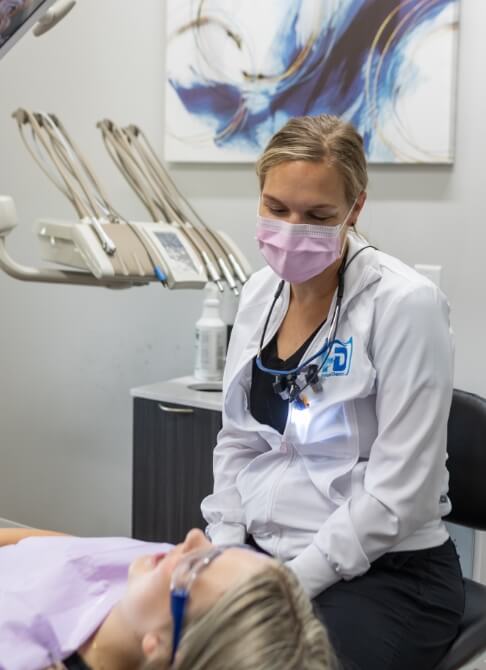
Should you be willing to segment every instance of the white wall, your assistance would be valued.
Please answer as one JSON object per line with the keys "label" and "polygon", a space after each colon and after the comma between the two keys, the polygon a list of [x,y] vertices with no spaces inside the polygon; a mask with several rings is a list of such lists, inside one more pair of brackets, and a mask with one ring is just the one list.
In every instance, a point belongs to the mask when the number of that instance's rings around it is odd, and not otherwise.
{"label": "white wall", "polygon": [[[22,523],[82,533],[128,533],[130,528],[131,387],[190,372],[193,365],[193,326],[199,313],[201,297],[197,291],[168,292],[157,286],[116,293],[101,289],[24,284],[0,274],[0,516]],[[156,0],[135,3],[116,0],[79,0],[77,7],[61,25],[40,40],[26,35],[0,63],[0,192],[14,196],[21,224],[9,243],[14,256],[26,263],[37,260],[37,247],[30,225],[40,215],[73,217],[70,206],[41,173],[22,145],[10,113],[19,106],[56,112],[92,162],[116,206],[128,217],[139,218],[145,214],[106,154],[94,122],[107,116],[122,124],[138,122],[158,150],[162,151],[163,119],[164,2]],[[486,117],[486,86],[484,82],[486,3],[480,0],[462,0],[458,88],[457,157],[454,167],[374,167],[362,228],[377,245],[411,264],[430,263],[443,265],[443,287],[450,299],[457,347],[456,386],[486,395],[486,358],[483,348],[486,314],[483,296],[486,288],[484,197],[486,191],[484,121]],[[206,220],[231,233],[256,267],[261,264],[254,242],[256,182],[251,166],[173,166],[173,175]]]}

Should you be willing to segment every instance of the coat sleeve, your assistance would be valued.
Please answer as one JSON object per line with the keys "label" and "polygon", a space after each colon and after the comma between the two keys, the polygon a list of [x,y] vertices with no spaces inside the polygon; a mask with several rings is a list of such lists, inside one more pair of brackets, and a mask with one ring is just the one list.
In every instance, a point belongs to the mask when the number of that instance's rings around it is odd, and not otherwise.
{"label": "coat sleeve", "polygon": [[376,392],[377,436],[372,445],[364,479],[364,489],[359,494],[352,496],[329,517],[314,537],[312,543],[287,564],[295,571],[311,598],[341,579],[348,580],[367,572],[371,562],[398,544],[427,523],[440,518],[440,498],[445,479],[447,424],[452,395],[453,379],[453,349],[447,301],[441,292],[432,284],[423,284],[398,296],[376,315],[369,351],[377,373]]}
{"label": "coat sleeve", "polygon": [[237,485],[238,474],[260,453],[267,450],[268,446],[257,433],[247,431],[239,432],[232,426],[228,418],[219,433],[213,459],[214,467],[214,488],[213,493],[204,499],[201,506],[202,513],[208,524],[205,532],[215,544],[232,543],[241,543],[245,541],[246,535],[246,528],[244,511],[240,494]]}
{"label": "coat sleeve", "polygon": [[[227,410],[226,396],[230,385],[234,380],[242,346],[245,342],[245,329],[248,321],[256,317],[248,313],[253,309],[251,295],[252,279],[244,287],[228,350],[223,381],[223,426],[217,437],[217,443],[213,453],[213,464],[214,484],[213,493],[203,500],[201,506],[202,515],[207,522],[206,533],[215,544],[244,542],[246,537],[246,528],[244,511],[240,494],[237,485],[238,474],[256,457],[269,449],[268,445],[257,432],[240,429],[233,417],[231,407]],[[234,401],[244,403],[244,396]]]}

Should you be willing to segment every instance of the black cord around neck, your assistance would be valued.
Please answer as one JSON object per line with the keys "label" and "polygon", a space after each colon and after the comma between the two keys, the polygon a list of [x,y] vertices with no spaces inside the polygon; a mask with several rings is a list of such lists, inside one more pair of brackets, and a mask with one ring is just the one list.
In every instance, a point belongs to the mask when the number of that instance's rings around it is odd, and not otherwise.
{"label": "black cord around neck", "polygon": [[[354,253],[352,257],[348,260],[347,259],[348,250],[347,249],[338,271],[337,303],[340,307],[344,292],[344,275],[352,261],[363,251],[369,248],[378,249],[372,245],[366,245]],[[286,281],[283,278],[279,283],[275,292],[272,303],[263,327],[259,347],[259,353],[262,350],[264,339],[275,304],[282,292]]]}

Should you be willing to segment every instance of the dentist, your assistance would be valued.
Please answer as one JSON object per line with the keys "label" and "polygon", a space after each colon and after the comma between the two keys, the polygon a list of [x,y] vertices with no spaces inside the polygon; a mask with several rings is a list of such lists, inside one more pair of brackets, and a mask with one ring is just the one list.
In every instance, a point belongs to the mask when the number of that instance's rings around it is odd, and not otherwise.
{"label": "dentist", "polygon": [[447,494],[446,439],[453,380],[453,353],[447,300],[435,285],[395,258],[376,250],[354,231],[366,199],[367,171],[362,139],[353,127],[334,116],[292,118],[270,141],[256,165],[261,188],[256,238],[268,267],[254,274],[245,286],[232,335],[225,369],[223,424],[214,453],[214,492],[201,503],[208,535],[214,543],[248,542],[285,562],[293,570],[312,599],[344,666],[362,670],[432,670],[457,634],[464,607],[462,577],[456,552],[442,518],[451,509]]}

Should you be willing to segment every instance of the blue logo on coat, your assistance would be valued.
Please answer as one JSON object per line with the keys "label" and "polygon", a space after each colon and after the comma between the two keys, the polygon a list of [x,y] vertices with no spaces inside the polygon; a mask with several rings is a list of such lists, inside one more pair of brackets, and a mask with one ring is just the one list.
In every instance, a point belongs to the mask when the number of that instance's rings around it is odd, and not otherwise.
{"label": "blue logo on coat", "polygon": [[344,342],[338,339],[334,340],[330,352],[322,369],[321,373],[324,377],[348,375],[350,370],[352,357],[353,345],[353,338],[351,337],[346,341]]}

